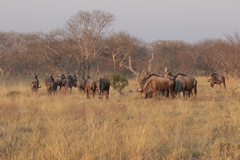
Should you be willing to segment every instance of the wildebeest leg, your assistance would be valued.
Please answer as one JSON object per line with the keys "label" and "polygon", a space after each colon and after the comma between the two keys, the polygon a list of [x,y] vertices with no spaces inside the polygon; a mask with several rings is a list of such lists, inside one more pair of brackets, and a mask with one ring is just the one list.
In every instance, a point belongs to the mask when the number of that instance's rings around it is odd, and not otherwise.
{"label": "wildebeest leg", "polygon": [[173,95],[172,94],[172,90],[169,86],[169,90],[168,88],[169,92],[168,90],[169,95],[169,99],[172,99]]}
{"label": "wildebeest leg", "polygon": [[106,93],[106,98],[109,99],[109,90],[107,90]]}
{"label": "wildebeest leg", "polygon": [[154,99],[155,97],[158,101],[159,98],[157,89],[155,92],[154,90]]}
{"label": "wildebeest leg", "polygon": [[94,92],[93,91],[92,89],[91,92],[92,98],[96,97],[95,96]]}
{"label": "wildebeest leg", "polygon": [[183,90],[183,97],[185,100],[186,96],[186,92],[187,91]]}
{"label": "wildebeest leg", "polygon": [[196,94],[197,92],[196,88],[193,88],[192,90],[192,94],[193,98],[196,98]]}
{"label": "wildebeest leg", "polygon": [[86,89],[86,98],[89,98],[89,91],[90,90]]}
{"label": "wildebeest leg", "polygon": [[184,98],[189,98],[190,96],[190,91],[186,91],[186,90],[183,92]]}

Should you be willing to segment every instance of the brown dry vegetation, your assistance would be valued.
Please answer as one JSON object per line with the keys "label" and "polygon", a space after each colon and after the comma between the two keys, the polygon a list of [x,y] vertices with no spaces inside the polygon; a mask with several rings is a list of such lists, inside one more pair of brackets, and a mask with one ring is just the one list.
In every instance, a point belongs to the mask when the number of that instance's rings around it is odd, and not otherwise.
{"label": "brown dry vegetation", "polygon": [[131,80],[129,86],[125,88],[125,96],[120,96],[116,91],[110,90],[110,100],[87,99],[74,88],[73,93],[64,95],[59,93],[55,96],[48,96],[45,86],[42,87],[37,94],[32,94],[28,82],[21,81],[18,85],[3,81],[0,84],[1,91],[0,112],[0,159],[60,159],[64,160],[71,159],[236,159],[240,158],[240,91],[236,88],[240,86],[233,78],[227,79],[227,90],[210,88],[206,77],[195,77],[198,81],[198,93],[196,99],[178,99],[170,100],[162,98],[158,101],[151,99],[140,99],[139,93],[135,93],[136,83]]}

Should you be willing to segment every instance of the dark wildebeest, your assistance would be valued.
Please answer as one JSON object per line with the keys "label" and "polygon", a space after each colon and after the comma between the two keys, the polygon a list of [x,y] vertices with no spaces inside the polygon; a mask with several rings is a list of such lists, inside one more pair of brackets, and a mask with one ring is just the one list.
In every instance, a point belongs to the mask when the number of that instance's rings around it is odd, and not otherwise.
{"label": "dark wildebeest", "polygon": [[226,89],[225,78],[224,76],[217,73],[214,73],[212,74],[210,79],[208,79],[208,82],[210,82],[210,86],[213,87],[214,87],[214,84],[219,84],[221,90],[221,84],[223,83],[225,89]]}
{"label": "dark wildebeest", "polygon": [[70,89],[70,93],[72,93],[72,87],[77,87],[77,79],[75,73],[74,76],[69,75],[68,77],[63,80],[62,79],[62,83],[66,91],[69,87]]}
{"label": "dark wildebeest", "polygon": [[77,87],[80,92],[83,93],[81,92],[85,91],[85,89],[86,81],[84,77],[80,78],[82,79],[78,79],[77,83]]}
{"label": "dark wildebeest", "polygon": [[94,92],[96,88],[96,84],[93,79],[88,76],[88,80],[87,78],[85,85],[86,98],[90,98],[91,94],[93,98],[94,96]]}
{"label": "dark wildebeest", "polygon": [[184,90],[185,86],[186,85],[181,82],[181,81],[175,79],[174,82],[174,90],[173,90],[175,95],[177,96],[177,94],[179,99],[180,96],[180,92],[185,92],[185,88]]}
{"label": "dark wildebeest", "polygon": [[178,96],[179,98],[180,96],[180,92],[185,92],[185,84],[184,84],[180,81],[175,79],[177,78],[171,74],[173,73],[170,72],[169,73],[165,73],[164,77],[167,77],[173,80],[174,80],[174,90],[173,90],[176,96],[177,94]]}
{"label": "dark wildebeest", "polygon": [[138,92],[141,92],[142,94],[142,98],[146,98],[147,94],[153,92],[155,98],[156,97],[157,99],[158,95],[158,91],[168,92],[167,93],[169,98],[172,99],[172,92],[174,88],[174,81],[169,78],[165,77],[159,77],[158,75],[152,74],[143,79],[138,90]]}
{"label": "dark wildebeest", "polygon": [[50,94],[54,93],[52,94],[56,94],[57,88],[57,82],[55,82],[53,77],[51,74],[51,76],[45,79],[45,84],[47,88],[48,93]]}
{"label": "dark wildebeest", "polygon": [[181,83],[182,81],[183,87],[183,94],[184,98],[187,92],[185,91],[188,91],[188,97],[190,97],[190,93],[194,98],[196,98],[197,90],[197,81],[194,77],[188,76],[180,73],[176,76],[176,80],[180,81]]}
{"label": "dark wildebeest", "polygon": [[65,85],[61,82],[65,79],[66,79],[65,75],[63,74],[59,77],[55,78],[55,81],[59,87],[60,92],[61,91],[61,87]]}
{"label": "dark wildebeest", "polygon": [[37,92],[40,87],[41,89],[41,85],[39,85],[39,81],[37,75],[35,75],[34,79],[32,79],[30,83],[31,89],[32,91]]}
{"label": "dark wildebeest", "polygon": [[104,94],[105,94],[105,95],[108,100],[109,96],[110,84],[110,80],[107,78],[100,78],[99,81],[96,81],[96,90],[99,95],[99,98],[102,98]]}

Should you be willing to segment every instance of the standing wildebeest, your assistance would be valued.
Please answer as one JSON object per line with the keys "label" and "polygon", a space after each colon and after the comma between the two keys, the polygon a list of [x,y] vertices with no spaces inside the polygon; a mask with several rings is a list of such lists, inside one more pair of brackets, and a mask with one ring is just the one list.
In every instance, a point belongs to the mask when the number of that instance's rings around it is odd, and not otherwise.
{"label": "standing wildebeest", "polygon": [[85,91],[85,89],[86,81],[84,77],[80,78],[82,79],[78,79],[77,83],[77,87],[80,92],[83,93],[81,92]]}
{"label": "standing wildebeest", "polygon": [[59,88],[61,92],[61,87],[65,85],[61,82],[65,79],[66,79],[65,75],[63,73],[60,77],[56,78],[55,77],[55,81],[59,87]]}
{"label": "standing wildebeest", "polygon": [[184,92],[185,91],[184,87],[185,89],[185,85],[180,81],[175,79],[174,82],[174,90],[173,90],[175,95],[178,95],[178,99],[180,96],[180,92]]}
{"label": "standing wildebeest", "polygon": [[213,87],[214,87],[214,84],[219,84],[219,85],[221,89],[221,84],[223,83],[225,89],[226,89],[225,78],[224,76],[217,73],[213,73],[211,76],[211,78],[207,81],[210,82],[210,86]]}
{"label": "standing wildebeest", "polygon": [[176,76],[176,80],[180,81],[181,83],[182,81],[183,87],[183,95],[185,98],[186,92],[187,91],[189,92],[188,95],[190,98],[190,94],[195,98],[196,98],[197,90],[197,81],[194,77],[188,76],[180,73]]}
{"label": "standing wildebeest", "polygon": [[57,88],[57,82],[55,82],[53,77],[51,74],[51,76],[45,79],[45,84],[47,88],[48,93],[51,94],[51,93],[56,94]]}
{"label": "standing wildebeest", "polygon": [[72,93],[72,87],[77,87],[77,79],[75,73],[74,76],[69,75],[68,77],[63,80],[62,79],[62,83],[64,86],[64,87],[66,91],[69,87],[70,89],[70,93]]}
{"label": "standing wildebeest", "polygon": [[86,98],[90,98],[91,94],[93,98],[94,96],[94,92],[96,88],[96,84],[93,79],[91,79],[88,75],[88,79],[86,81],[85,86]]}
{"label": "standing wildebeest", "polygon": [[110,81],[108,78],[100,78],[99,81],[96,81],[96,91],[98,92],[99,96],[99,98],[102,98],[103,96],[103,94],[105,94],[107,99],[109,98]]}
{"label": "standing wildebeest", "polygon": [[[177,94],[179,98],[180,96],[180,92],[185,92],[185,84],[184,84],[180,81],[175,79],[177,78],[171,74],[173,73],[169,72],[170,73],[166,72],[165,71],[164,77],[167,77],[173,80],[174,80],[174,90],[173,90],[176,96]],[[166,71],[166,68],[165,69]]]}
{"label": "standing wildebeest", "polygon": [[31,90],[36,92],[36,90],[37,92],[40,87],[41,89],[41,85],[39,85],[39,81],[37,75],[35,75],[34,79],[32,79],[30,83],[31,89]]}
{"label": "standing wildebeest", "polygon": [[146,98],[147,94],[151,92],[155,93],[154,94],[154,97],[158,97],[158,91],[162,91],[167,92],[170,99],[172,99],[172,92],[174,88],[174,81],[169,78],[163,77],[159,77],[158,75],[152,74],[151,75],[145,78],[142,81],[140,85],[140,89],[137,90],[142,93],[142,98]]}

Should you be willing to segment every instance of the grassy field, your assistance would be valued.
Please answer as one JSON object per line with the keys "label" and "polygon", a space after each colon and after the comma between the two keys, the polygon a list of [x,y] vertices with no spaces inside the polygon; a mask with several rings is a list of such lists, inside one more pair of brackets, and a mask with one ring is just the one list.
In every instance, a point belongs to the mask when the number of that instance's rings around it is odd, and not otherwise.
{"label": "grassy field", "polygon": [[49,160],[57,159],[61,160],[94,159],[205,159],[240,159],[240,84],[232,78],[227,79],[227,89],[211,88],[205,77],[195,77],[198,81],[198,93],[196,99],[178,99],[170,100],[163,98],[161,100],[149,99],[141,99],[139,93],[135,92],[137,86],[134,81],[130,81],[130,85],[126,87],[124,96],[120,96],[117,92],[111,89],[109,100],[95,98],[87,99],[74,88],[72,94],[65,94],[59,93],[55,96],[49,96],[46,92],[46,88],[40,80],[42,87],[37,94],[32,94],[30,88],[29,82],[25,81],[21,81],[17,85],[10,81],[0,81],[0,159],[14,159],[19,160],[32,159],[36,160],[40,159]]}

